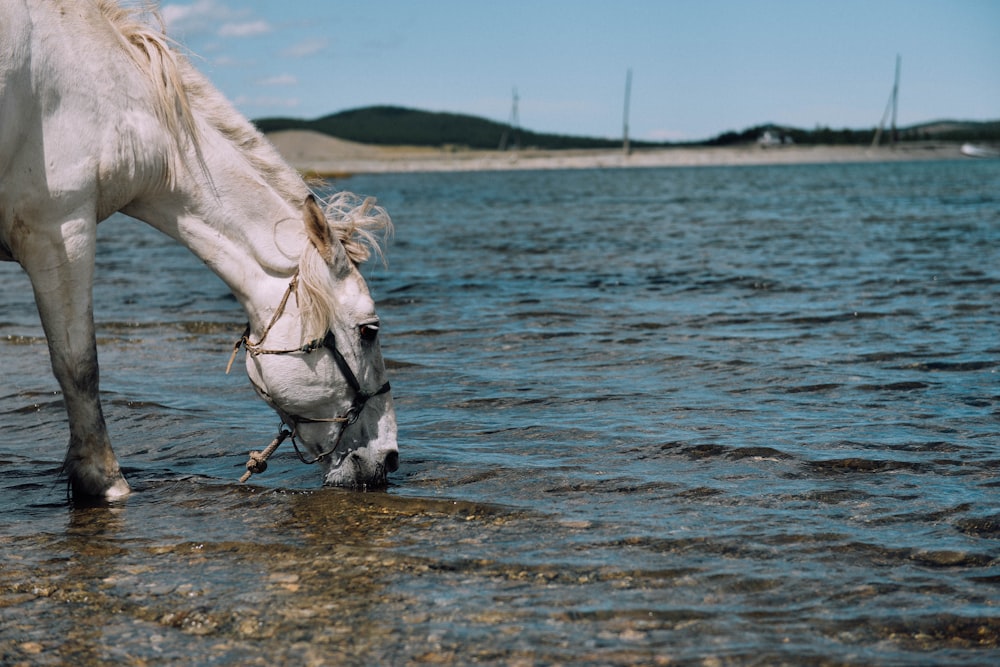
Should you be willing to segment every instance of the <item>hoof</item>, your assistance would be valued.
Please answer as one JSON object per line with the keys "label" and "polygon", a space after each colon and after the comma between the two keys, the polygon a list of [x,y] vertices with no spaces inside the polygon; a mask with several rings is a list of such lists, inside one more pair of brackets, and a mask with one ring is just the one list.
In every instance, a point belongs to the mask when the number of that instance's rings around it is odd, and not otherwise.
{"label": "hoof", "polygon": [[124,477],[119,474],[117,479],[103,479],[99,482],[94,480],[69,479],[73,497],[79,499],[91,498],[96,499],[113,500],[123,498],[131,493],[131,489]]}
{"label": "hoof", "polygon": [[110,473],[98,469],[81,466],[71,466],[67,463],[66,472],[74,498],[97,498],[111,500],[121,498],[132,492],[129,485],[117,467]]}
{"label": "hoof", "polygon": [[116,499],[130,494],[130,488],[123,476],[116,458],[106,435],[93,434],[79,439],[71,438],[63,468],[71,487],[73,498]]}
{"label": "hoof", "polygon": [[111,500],[125,497],[131,493],[131,488],[123,476],[119,472],[119,477],[103,494],[104,498]]}

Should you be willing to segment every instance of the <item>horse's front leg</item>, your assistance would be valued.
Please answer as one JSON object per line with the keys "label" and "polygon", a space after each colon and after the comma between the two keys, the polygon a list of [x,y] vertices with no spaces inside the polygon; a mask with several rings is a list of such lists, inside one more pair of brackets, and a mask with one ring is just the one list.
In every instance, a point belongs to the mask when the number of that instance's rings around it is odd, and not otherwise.
{"label": "horse's front leg", "polygon": [[92,306],[92,294],[96,241],[96,223],[92,216],[34,229],[19,241],[16,255],[30,277],[42,323],[47,339],[53,371],[61,387],[69,419],[70,439],[64,467],[74,494],[110,498],[126,495],[130,489],[121,472],[109,440],[99,397],[99,374]]}

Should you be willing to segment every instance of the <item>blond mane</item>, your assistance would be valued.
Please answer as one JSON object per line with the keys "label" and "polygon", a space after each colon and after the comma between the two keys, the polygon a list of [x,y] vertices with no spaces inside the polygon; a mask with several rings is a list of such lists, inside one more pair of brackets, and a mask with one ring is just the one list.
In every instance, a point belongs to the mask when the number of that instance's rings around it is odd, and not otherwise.
{"label": "blond mane", "polygon": [[[98,8],[115,30],[125,51],[150,81],[158,116],[176,143],[178,151],[170,166],[172,182],[177,169],[189,168],[183,159],[186,144],[190,144],[200,168],[211,185],[211,177],[202,154],[199,121],[205,129],[219,133],[234,147],[248,166],[255,171],[291,206],[300,211],[310,190],[299,174],[287,164],[279,153],[257,128],[242,116],[218,90],[179,53],[164,31],[162,20],[155,6],[121,7],[116,0],[98,0]],[[328,223],[354,264],[364,263],[373,253],[381,256],[381,246],[376,232],[390,233],[391,225],[388,215],[369,198],[362,201],[350,193],[336,193],[322,200]],[[321,301],[329,301],[330,288],[317,278],[307,290],[326,295]],[[311,247],[308,243],[300,262],[304,263]]]}
{"label": "blond mane", "polygon": [[[349,259],[356,265],[367,260],[373,253],[381,257],[382,253],[377,233],[390,234],[392,229],[390,218],[383,208],[375,204],[374,198],[361,198],[349,192],[339,192],[325,200],[324,212],[328,221],[338,221],[332,227],[340,239]],[[332,298],[334,291],[333,278],[329,266],[312,243],[307,243],[299,261],[299,274],[298,305],[303,316],[306,338],[313,338],[330,329],[336,305]]]}

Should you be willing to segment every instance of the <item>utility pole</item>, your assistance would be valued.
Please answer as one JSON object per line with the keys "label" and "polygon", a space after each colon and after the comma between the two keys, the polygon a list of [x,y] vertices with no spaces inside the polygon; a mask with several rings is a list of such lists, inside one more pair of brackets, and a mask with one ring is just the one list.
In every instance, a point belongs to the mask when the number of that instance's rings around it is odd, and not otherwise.
{"label": "utility pole", "polygon": [[632,68],[627,68],[624,103],[623,120],[623,152],[625,156],[629,156],[631,152],[629,137],[629,114],[632,74]]}
{"label": "utility pole", "polygon": [[898,53],[896,59],[895,75],[892,96],[892,104],[891,139],[893,146],[898,142],[897,117],[898,97],[901,63],[901,58]]}
{"label": "utility pole", "polygon": [[515,86],[512,91],[512,105],[507,127],[502,135],[499,146],[499,151],[506,151],[509,138],[512,142],[512,150],[518,150],[520,141],[519,132],[519,114],[518,110],[519,96]]}

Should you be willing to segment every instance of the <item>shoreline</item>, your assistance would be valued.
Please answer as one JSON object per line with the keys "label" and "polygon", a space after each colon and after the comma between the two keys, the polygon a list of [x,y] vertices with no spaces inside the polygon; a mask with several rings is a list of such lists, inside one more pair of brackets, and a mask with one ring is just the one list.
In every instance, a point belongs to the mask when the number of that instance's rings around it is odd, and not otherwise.
{"label": "shoreline", "polygon": [[757,145],[730,147],[677,147],[634,150],[629,156],[617,149],[590,149],[498,151],[398,146],[373,146],[340,140],[314,132],[293,130],[268,134],[268,138],[293,167],[310,176],[334,178],[357,174],[574,169],[604,169],[668,167],[778,165],[891,162],[964,159],[958,144],[935,142],[908,143],[892,147],[831,146],[827,145],[762,147]]}

